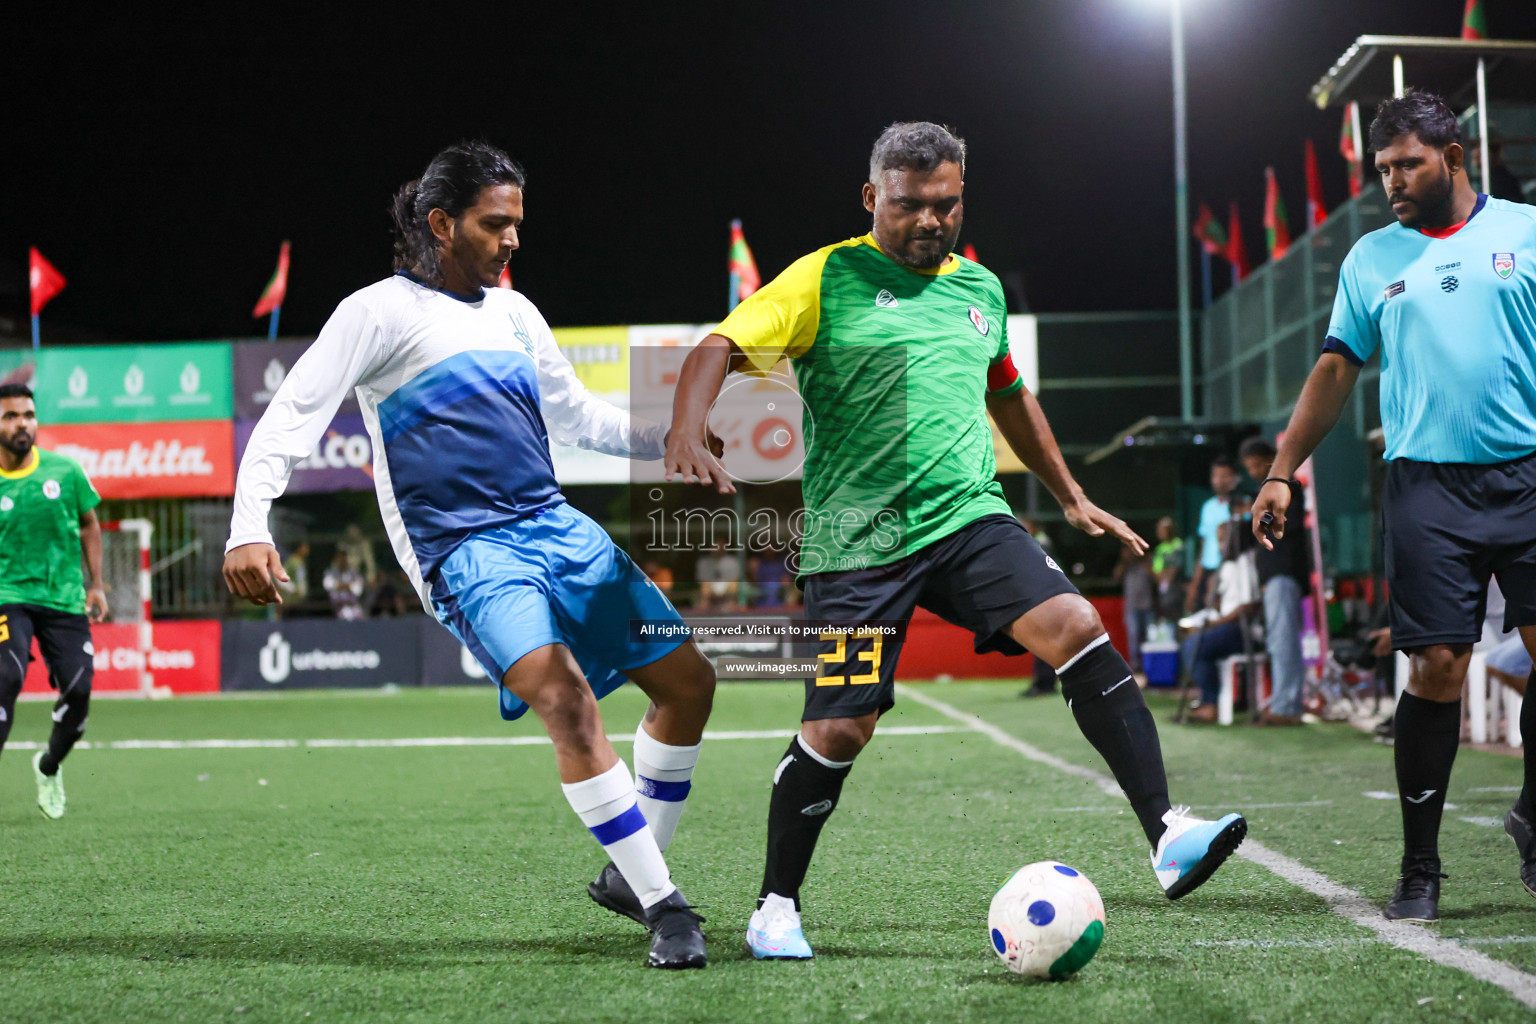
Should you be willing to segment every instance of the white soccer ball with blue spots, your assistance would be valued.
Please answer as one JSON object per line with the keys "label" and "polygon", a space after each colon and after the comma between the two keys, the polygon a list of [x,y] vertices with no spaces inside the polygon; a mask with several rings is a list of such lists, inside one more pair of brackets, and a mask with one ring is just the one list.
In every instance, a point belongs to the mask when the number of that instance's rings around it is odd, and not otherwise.
{"label": "white soccer ball with blue spots", "polygon": [[1024,866],[1014,873],[993,896],[988,917],[989,940],[993,949],[1011,971],[1028,976],[1061,980],[1081,969],[1093,958],[1103,941],[1105,916],[1097,888],[1080,871],[1055,861],[1044,861]]}

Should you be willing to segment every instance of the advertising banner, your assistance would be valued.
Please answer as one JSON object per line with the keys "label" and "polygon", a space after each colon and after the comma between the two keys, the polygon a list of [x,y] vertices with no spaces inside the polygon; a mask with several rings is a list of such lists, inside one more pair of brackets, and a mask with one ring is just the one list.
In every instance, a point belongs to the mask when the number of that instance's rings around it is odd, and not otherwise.
{"label": "advertising banner", "polygon": [[[311,341],[263,341],[259,342],[244,342],[234,345],[232,359],[234,417],[238,420],[257,420],[262,415],[294,364],[310,345]],[[354,393],[349,392],[339,409],[338,416],[357,415],[359,411]]]}
{"label": "advertising banner", "polygon": [[[421,625],[421,684],[432,686],[457,686],[480,685],[486,687],[489,695],[494,693],[495,683],[466,648],[449,631],[433,618],[424,615],[419,617]],[[488,696],[488,700],[494,701],[494,696]]]}
{"label": "advertising banner", "polygon": [[[295,466],[285,493],[321,493],[343,491],[370,491],[374,489],[372,445],[361,415],[337,415],[310,456]],[[242,458],[257,421],[241,420],[235,423],[235,462],[237,466]]]}
{"label": "advertising banner", "polygon": [[104,499],[136,498],[229,496],[234,492],[235,467],[232,423],[226,420],[108,425],[104,424],[44,425],[39,428],[38,445],[77,460]]}
{"label": "advertising banner", "polygon": [[378,687],[386,684],[419,685],[420,665],[419,628],[414,620],[390,619],[347,621],[328,619],[301,619],[278,621],[228,621],[224,627],[221,690],[312,689],[346,687]]}
{"label": "advertising banner", "polygon": [[220,342],[45,348],[36,353],[35,388],[38,418],[43,424],[116,423],[199,420],[225,420],[232,419],[231,344]]}
{"label": "advertising banner", "polygon": [[[155,687],[169,687],[174,694],[219,691],[221,652],[221,623],[216,620],[162,622],[153,624],[153,644],[147,660]],[[145,659],[139,645],[139,625],[104,623],[91,626],[93,649],[93,692],[139,692]],[[24,693],[49,693],[48,674],[35,642],[23,689]]]}

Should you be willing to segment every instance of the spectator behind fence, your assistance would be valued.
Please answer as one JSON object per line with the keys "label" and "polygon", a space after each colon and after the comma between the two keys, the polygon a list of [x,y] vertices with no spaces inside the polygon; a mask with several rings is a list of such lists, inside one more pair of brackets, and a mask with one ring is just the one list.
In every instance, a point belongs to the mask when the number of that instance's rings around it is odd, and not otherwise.
{"label": "spectator behind fence", "polygon": [[713,551],[700,556],[696,562],[695,575],[700,585],[697,609],[702,612],[729,610],[736,606],[741,575],[741,567],[736,554],[727,550],[727,543],[724,537],[716,540]]}
{"label": "spectator behind fence", "polygon": [[1217,538],[1217,529],[1230,518],[1231,497],[1239,478],[1235,461],[1230,457],[1222,453],[1212,460],[1210,468],[1210,480],[1213,496],[1202,505],[1198,527],[1200,542],[1199,560],[1186,595],[1185,607],[1189,612],[1205,606],[1208,596],[1205,592],[1209,585],[1208,580],[1220,567],[1223,561],[1221,545]]}
{"label": "spectator behind fence", "polygon": [[[1304,665],[1301,647],[1301,602],[1310,582],[1310,539],[1304,526],[1305,492],[1299,483],[1290,488],[1290,503],[1285,517],[1290,528],[1274,542],[1272,551],[1259,547],[1255,553],[1259,584],[1262,590],[1266,642],[1273,682],[1273,699],[1269,708],[1253,724],[1264,726],[1292,726],[1301,724]],[[1247,474],[1257,481],[1268,479],[1277,449],[1262,435],[1245,439],[1238,452]]]}
{"label": "spectator behind fence", "polygon": [[276,585],[283,599],[285,607],[289,605],[296,607],[302,605],[308,598],[310,589],[307,573],[307,561],[310,554],[310,546],[307,541],[298,543],[283,564],[283,568],[288,577],[288,582],[277,581]]}
{"label": "spectator behind fence", "polygon": [[351,564],[347,552],[339,548],[323,578],[323,585],[330,599],[333,611],[338,620],[357,620],[364,618],[361,600],[364,587],[364,578]]}
{"label": "spectator behind fence", "polygon": [[1156,618],[1175,621],[1180,617],[1185,598],[1180,582],[1184,574],[1184,542],[1177,532],[1177,522],[1171,517],[1165,516],[1157,522],[1157,536],[1158,542],[1152,550],[1150,568],[1157,588],[1156,607]]}
{"label": "spectator behind fence", "polygon": [[[1205,723],[1215,722],[1217,717],[1216,704],[1220,682],[1219,663],[1224,659],[1244,652],[1243,619],[1260,611],[1261,603],[1253,554],[1251,550],[1224,560],[1217,569],[1213,608],[1205,610],[1203,628],[1196,626],[1182,642],[1180,650],[1180,664],[1188,667],[1193,682],[1199,687],[1200,703],[1189,714],[1189,721]],[[1218,543],[1227,546],[1233,526],[1225,521],[1218,528]],[[1230,541],[1230,548],[1235,550],[1239,545]]]}
{"label": "spectator behind fence", "polygon": [[366,586],[372,587],[378,578],[378,570],[371,543],[363,534],[359,526],[354,523],[346,526],[338,543],[338,549],[345,552],[352,567],[359,572]]}
{"label": "spectator behind fence", "polygon": [[1141,647],[1154,614],[1156,586],[1151,570],[1151,553],[1137,556],[1128,548],[1122,548],[1120,558],[1114,570],[1115,577],[1121,581],[1123,590],[1123,614],[1127,637],[1127,660],[1139,678],[1142,672]]}

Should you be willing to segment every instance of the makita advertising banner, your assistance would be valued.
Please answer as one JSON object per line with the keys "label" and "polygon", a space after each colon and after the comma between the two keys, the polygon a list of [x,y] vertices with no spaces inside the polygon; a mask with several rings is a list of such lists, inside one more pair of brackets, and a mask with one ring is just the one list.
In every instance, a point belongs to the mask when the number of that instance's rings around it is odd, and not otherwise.
{"label": "makita advertising banner", "polygon": [[231,344],[223,342],[44,348],[35,353],[34,383],[38,420],[44,424],[118,423],[231,419]]}
{"label": "makita advertising banner", "polygon": [[[141,672],[147,668],[153,677],[153,686],[167,688],[176,694],[219,691],[221,675],[221,623],[213,620],[155,622],[152,627],[152,645],[147,658],[140,646],[140,625],[132,623],[98,623],[91,626],[93,653],[93,692],[138,692],[141,687]],[[23,693],[49,693],[48,672],[34,641],[33,654],[24,683]]]}
{"label": "makita advertising banner", "polygon": [[[332,422],[310,456],[296,465],[285,493],[317,493],[343,491],[370,491],[374,490],[372,445],[360,415],[339,415]],[[242,420],[235,423],[235,463],[239,464],[258,421]]]}
{"label": "makita advertising banner", "polygon": [[37,444],[77,460],[104,499],[227,496],[233,494],[235,475],[233,424],[227,420],[154,423],[40,425]]}
{"label": "makita advertising banner", "polygon": [[315,689],[345,687],[376,687],[388,684],[419,686],[421,668],[419,655],[419,618],[351,621],[308,619],[265,621],[238,620],[225,622],[223,637],[223,690]]}
{"label": "makita advertising banner", "polygon": [[[257,420],[263,414],[294,364],[310,345],[311,341],[268,341],[240,343],[234,346],[232,361],[234,400],[234,417],[238,420]],[[349,392],[339,409],[338,416],[358,415],[355,393]]]}

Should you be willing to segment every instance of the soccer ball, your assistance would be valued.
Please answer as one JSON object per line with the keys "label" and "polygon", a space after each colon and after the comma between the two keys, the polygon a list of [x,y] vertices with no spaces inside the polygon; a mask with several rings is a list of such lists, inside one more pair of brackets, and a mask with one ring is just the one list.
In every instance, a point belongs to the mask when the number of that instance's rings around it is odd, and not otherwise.
{"label": "soccer ball", "polygon": [[1020,867],[1003,885],[991,900],[988,918],[989,935],[993,949],[1011,971],[1028,976],[1062,980],[1084,967],[1095,955],[1103,939],[1105,917],[1099,893],[1087,877],[1067,865],[1053,861],[1044,861]]}

